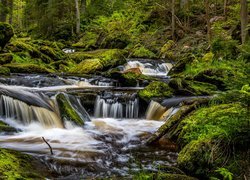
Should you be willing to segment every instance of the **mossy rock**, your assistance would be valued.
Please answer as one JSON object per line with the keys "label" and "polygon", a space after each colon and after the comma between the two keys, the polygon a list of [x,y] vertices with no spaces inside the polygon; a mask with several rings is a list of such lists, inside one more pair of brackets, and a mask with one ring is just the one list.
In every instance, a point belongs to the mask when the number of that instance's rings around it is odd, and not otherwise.
{"label": "mossy rock", "polygon": [[91,32],[86,32],[80,40],[76,43],[72,45],[73,47],[80,48],[84,48],[86,50],[92,49],[97,47],[97,43],[99,36],[97,33]]}
{"label": "mossy rock", "polygon": [[5,123],[1,121],[0,122],[0,133],[5,133],[16,132],[17,130],[13,127],[12,127]]}
{"label": "mossy rock", "polygon": [[3,53],[5,54],[0,54],[0,65],[7,64],[11,62],[13,58],[12,54],[10,53]]}
{"label": "mossy rock", "polygon": [[97,72],[102,70],[103,68],[103,66],[101,62],[100,63],[100,59],[87,59],[83,61],[77,65],[73,68],[69,70],[69,73],[76,74],[88,74],[97,73]]}
{"label": "mossy rock", "polygon": [[13,29],[11,25],[7,23],[0,22],[0,43],[1,51],[14,35],[14,33]]}
{"label": "mossy rock", "polygon": [[41,52],[49,57],[53,60],[55,61],[65,59],[65,54],[59,49],[60,50],[47,46],[41,46],[40,49]]}
{"label": "mossy rock", "polygon": [[0,149],[0,179],[45,179],[45,177],[49,177],[48,168],[40,162],[31,156],[29,155],[23,154],[19,152],[12,150],[4,149]]}
{"label": "mossy rock", "polygon": [[163,82],[155,81],[156,82],[152,82],[144,89],[139,91],[139,97],[145,100],[149,100],[152,98],[158,97],[156,98],[163,97],[172,97],[173,95],[173,89],[168,86],[169,85]]}
{"label": "mossy rock", "polygon": [[169,85],[173,90],[174,88],[174,94],[176,95],[189,96],[206,95],[210,95],[214,94],[218,91],[217,86],[209,83],[202,82],[191,80],[186,80],[182,78],[174,78],[170,80]]}
{"label": "mossy rock", "polygon": [[134,175],[132,179],[135,180],[139,179],[142,180],[149,180],[153,179],[158,180],[197,180],[197,178],[191,177],[186,175],[180,174],[174,174],[161,172],[155,173],[145,172],[141,172],[143,173],[139,173],[135,175]]}
{"label": "mossy rock", "polygon": [[190,64],[195,60],[195,56],[192,54],[187,54],[189,55],[185,55],[184,57],[181,57],[179,61],[175,64],[174,65],[169,72],[168,75],[171,76],[178,74],[182,72],[186,69],[186,65],[189,64]]}
{"label": "mossy rock", "polygon": [[0,66],[0,75],[10,75],[10,69],[9,68]]}
{"label": "mossy rock", "polygon": [[11,73],[52,73],[55,71],[51,69],[49,69],[40,65],[35,64],[25,63],[20,64],[16,63],[14,65],[14,63],[12,64],[6,64],[3,66],[9,68]]}
{"label": "mossy rock", "polygon": [[131,55],[131,57],[136,58],[148,58],[152,59],[157,58],[156,54],[143,46],[136,48]]}
{"label": "mossy rock", "polygon": [[210,162],[211,155],[212,151],[212,146],[210,141],[208,140],[202,140],[204,141],[196,140],[198,141],[193,141],[184,147],[181,151],[178,156],[177,162],[179,167],[186,172],[192,175],[205,178],[209,176],[210,171],[213,167],[214,166],[212,162]]}
{"label": "mossy rock", "polygon": [[100,49],[100,50],[81,52],[77,52],[69,54],[69,57],[73,60],[78,63],[82,62],[83,60],[90,59],[99,59],[103,66],[106,70],[113,67],[125,64],[126,63],[125,54],[126,56],[126,51],[117,49]]}
{"label": "mossy rock", "polygon": [[81,118],[75,109],[74,109],[69,100],[65,95],[66,94],[61,93],[56,96],[56,100],[59,108],[60,114],[62,119],[65,119],[72,122],[77,125],[82,126],[84,125],[84,120],[82,119]]}
{"label": "mossy rock", "polygon": [[77,64],[72,60],[61,60],[53,62],[49,65],[55,68],[58,72],[67,72],[71,69],[75,67],[76,67]]}

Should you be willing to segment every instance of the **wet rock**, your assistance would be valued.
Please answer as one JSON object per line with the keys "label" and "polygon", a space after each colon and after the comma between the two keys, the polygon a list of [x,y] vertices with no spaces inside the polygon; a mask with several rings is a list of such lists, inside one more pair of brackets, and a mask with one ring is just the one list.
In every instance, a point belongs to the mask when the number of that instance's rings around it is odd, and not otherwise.
{"label": "wet rock", "polygon": [[12,37],[13,37],[14,33],[13,29],[11,25],[7,23],[0,22],[0,46],[2,51],[3,49]]}
{"label": "wet rock", "polygon": [[74,108],[65,94],[61,93],[56,96],[56,100],[59,108],[60,114],[62,119],[65,119],[74,123],[75,124],[80,126],[84,125],[84,121],[80,116],[76,110]]}
{"label": "wet rock", "polygon": [[17,130],[13,127],[12,127],[0,120],[0,133],[6,133],[17,132]]}
{"label": "wet rock", "polygon": [[175,74],[177,74],[183,72],[185,69],[187,64],[189,64],[193,62],[195,58],[192,54],[188,54],[188,55],[180,59],[173,67],[169,72],[168,75],[171,76]]}

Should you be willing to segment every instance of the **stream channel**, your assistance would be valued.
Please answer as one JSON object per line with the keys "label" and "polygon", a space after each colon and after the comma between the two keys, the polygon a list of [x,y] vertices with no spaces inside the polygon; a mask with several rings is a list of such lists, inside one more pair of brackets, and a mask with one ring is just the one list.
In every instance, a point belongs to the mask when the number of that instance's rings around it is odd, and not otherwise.
{"label": "stream channel", "polygon": [[[80,77],[52,75],[24,74],[13,74],[9,77],[0,77],[0,114],[1,120],[19,130],[14,133],[4,133],[0,134],[0,147],[12,149],[27,153],[32,155],[44,162],[54,174],[54,178],[63,179],[96,178],[108,178],[113,176],[120,177],[129,177],[137,172],[146,170],[152,172],[157,171],[160,165],[171,166],[176,166],[177,153],[165,150],[158,147],[149,147],[144,145],[145,140],[160,127],[169,116],[176,112],[176,106],[167,111],[160,105],[154,101],[146,102],[140,99],[137,94],[138,90],[145,88],[139,84],[137,87],[123,87],[117,81],[99,76],[85,77]],[[163,80],[168,80],[167,74],[172,65],[169,63],[158,62],[153,64],[150,60],[128,60],[127,65],[119,68],[123,71],[133,68],[139,68],[143,74],[157,77]],[[61,118],[56,98],[58,93],[62,93],[74,109],[85,122],[83,126],[76,125],[64,118]],[[53,149],[53,155],[50,154],[50,150],[48,146],[42,139],[43,136]]]}

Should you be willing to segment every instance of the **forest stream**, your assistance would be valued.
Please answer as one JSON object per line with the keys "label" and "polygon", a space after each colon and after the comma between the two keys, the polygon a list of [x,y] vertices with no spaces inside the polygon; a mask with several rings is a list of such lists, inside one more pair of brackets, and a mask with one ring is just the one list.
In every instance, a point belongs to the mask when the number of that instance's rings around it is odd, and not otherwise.
{"label": "forest stream", "polygon": [[[177,152],[166,151],[158,147],[146,147],[144,141],[161,126],[165,122],[154,119],[155,115],[162,116],[164,112],[166,116],[170,116],[176,112],[176,108],[172,108],[167,114],[163,111],[159,111],[159,104],[153,101],[149,104],[141,103],[137,95],[137,90],[144,88],[139,86],[135,88],[120,87],[114,80],[96,76],[85,78],[40,75],[34,74],[14,74],[7,78],[1,78],[0,93],[1,91],[0,106],[0,112],[4,122],[17,129],[16,133],[6,133],[0,135],[0,147],[5,148],[12,149],[31,154],[42,160],[57,177],[73,179],[92,177],[128,176],[141,170],[157,171],[158,165],[176,166]],[[143,73],[162,78],[167,78],[167,73],[172,66],[168,63],[153,65],[144,60],[142,61],[128,61],[127,65],[120,69],[127,69],[135,67],[139,67]],[[58,93],[63,94],[84,122],[84,126],[78,125],[61,117],[58,105],[56,101],[56,97]],[[53,156],[50,152],[49,147],[42,138],[43,136],[52,148]]]}

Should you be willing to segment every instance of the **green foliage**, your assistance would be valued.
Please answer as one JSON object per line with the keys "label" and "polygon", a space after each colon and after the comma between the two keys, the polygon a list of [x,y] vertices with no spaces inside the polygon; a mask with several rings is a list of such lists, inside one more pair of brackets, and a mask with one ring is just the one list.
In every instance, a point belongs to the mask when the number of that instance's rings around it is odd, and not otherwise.
{"label": "green foliage", "polygon": [[227,170],[229,169],[223,168],[219,168],[216,170],[214,171],[217,172],[221,175],[223,176],[223,180],[233,180],[233,174],[232,173]]}
{"label": "green foliage", "polygon": [[9,68],[0,66],[0,75],[9,75],[10,73],[10,72]]}

